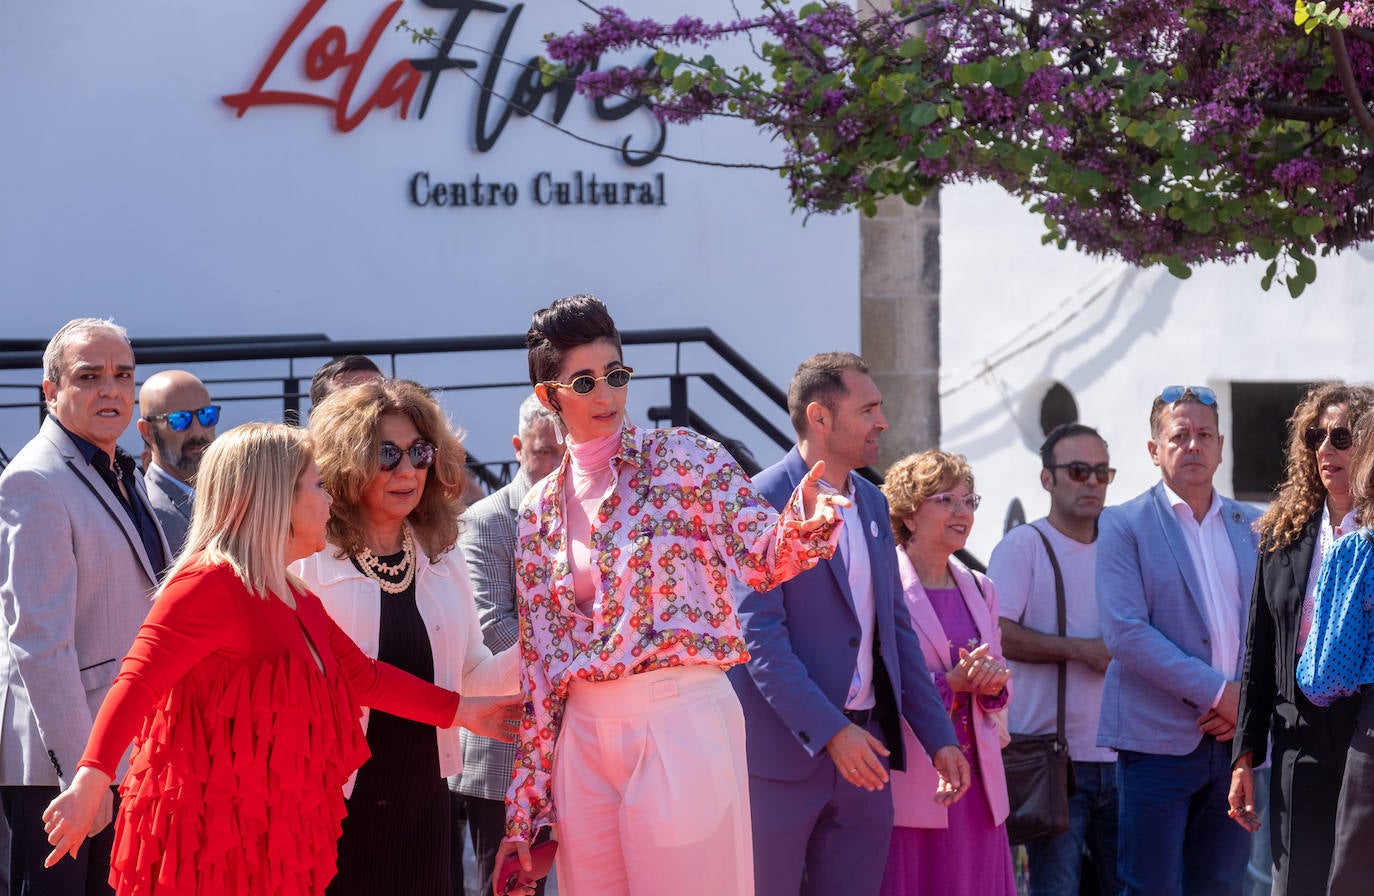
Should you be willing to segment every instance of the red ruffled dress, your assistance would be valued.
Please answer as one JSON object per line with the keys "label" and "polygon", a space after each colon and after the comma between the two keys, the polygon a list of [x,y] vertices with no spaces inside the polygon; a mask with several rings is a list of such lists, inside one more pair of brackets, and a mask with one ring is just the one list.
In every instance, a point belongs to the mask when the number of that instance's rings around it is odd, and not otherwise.
{"label": "red ruffled dress", "polygon": [[[142,627],[98,715],[82,763],[112,775],[127,743],[134,741],[129,773],[122,784],[110,880],[119,894],[196,895],[261,893],[282,896],[321,895],[336,871],[335,845],[345,811],[342,785],[370,755],[359,725],[361,704],[440,727],[452,723],[459,695],[368,658],[333,622],[313,593],[296,592],[297,609],[251,594],[228,565],[206,565],[183,571],[166,585]],[[320,655],[323,673],[309,650],[307,635]]]}

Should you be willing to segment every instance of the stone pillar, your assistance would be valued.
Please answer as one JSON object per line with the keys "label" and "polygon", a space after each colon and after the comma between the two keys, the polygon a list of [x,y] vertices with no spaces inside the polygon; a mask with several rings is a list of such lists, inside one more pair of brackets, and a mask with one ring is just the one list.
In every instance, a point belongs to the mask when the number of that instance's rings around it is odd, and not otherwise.
{"label": "stone pillar", "polygon": [[940,362],[940,232],[939,193],[935,191],[918,207],[894,197],[881,200],[875,217],[860,217],[861,265],[860,281],[861,353],[870,364],[875,382],[882,392],[890,428],[883,438],[878,468],[885,470],[892,462],[912,452],[940,446],[939,370]]}

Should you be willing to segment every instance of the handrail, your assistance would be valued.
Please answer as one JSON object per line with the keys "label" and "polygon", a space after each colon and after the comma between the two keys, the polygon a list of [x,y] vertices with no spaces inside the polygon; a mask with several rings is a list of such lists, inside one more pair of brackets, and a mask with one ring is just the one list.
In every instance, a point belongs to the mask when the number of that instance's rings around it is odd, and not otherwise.
{"label": "handrail", "polygon": [[[246,336],[131,339],[140,365],[186,365],[198,363],[257,361],[287,362],[288,373],[278,378],[259,374],[248,377],[205,378],[205,382],[234,383],[278,382],[283,389],[270,395],[234,396],[225,400],[253,400],[281,397],[286,416],[297,407],[306,381],[313,370],[297,371],[294,362],[301,359],[326,359],[351,354],[391,358],[393,367],[398,356],[525,350],[524,335],[489,335],[392,339],[331,339],[322,333]],[[786,393],[708,326],[623,331],[620,338],[625,345],[675,345],[680,348],[671,373],[665,375],[673,399],[667,411],[674,426],[704,421],[687,405],[687,379],[701,382],[769,441],[786,450],[793,440],[760,412],[758,403],[747,399],[716,371],[689,373],[682,370],[680,346],[693,342],[705,346],[740,378],[759,391],[766,402],[786,411]],[[0,340],[0,371],[41,370],[44,341],[20,339]],[[475,473],[491,488],[509,477],[512,460],[474,461]],[[33,388],[34,403],[0,403],[0,409],[16,410],[41,404],[36,382],[30,385],[0,384],[9,389]],[[440,385],[442,391],[510,387],[510,381]]]}

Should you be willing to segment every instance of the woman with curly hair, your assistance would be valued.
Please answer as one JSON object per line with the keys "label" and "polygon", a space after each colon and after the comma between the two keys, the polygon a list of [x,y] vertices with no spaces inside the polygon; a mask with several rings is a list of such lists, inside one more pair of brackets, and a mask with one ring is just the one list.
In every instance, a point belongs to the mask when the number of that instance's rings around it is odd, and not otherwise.
{"label": "woman with curly hair", "polygon": [[1356,529],[1351,476],[1353,433],[1374,402],[1374,389],[1329,381],[1312,387],[1289,418],[1286,477],[1275,500],[1258,522],[1260,557],[1250,609],[1229,802],[1233,819],[1252,832],[1260,825],[1253,811],[1254,767],[1262,763],[1272,736],[1274,781],[1270,796],[1270,836],[1274,863],[1273,894],[1281,896],[1303,893],[1324,894],[1332,857],[1335,806],[1340,792],[1343,765],[1358,710],[1358,697],[1343,698],[1325,707],[1313,704],[1296,686],[1297,665],[1313,620],[1314,596],[1323,559],[1339,537]]}
{"label": "woman with curly hair", "polygon": [[964,456],[931,449],[899,460],[888,469],[882,491],[888,500],[904,597],[927,667],[946,706],[972,777],[965,798],[948,807],[929,798],[937,783],[936,769],[904,721],[908,769],[891,773],[894,828],[879,896],[938,893],[944,896],[1014,896],[1016,890],[1006,825],[1009,803],[1001,752],[1011,677],[1002,653],[997,594],[992,581],[960,564],[952,555],[965,546],[981,499],[973,490],[973,472]]}
{"label": "woman with curly hair", "polygon": [[[328,395],[311,413],[310,428],[326,490],[333,496],[326,547],[293,567],[341,628],[357,641],[363,652],[461,694],[470,710],[485,703],[479,698],[518,692],[518,656],[514,647],[494,656],[484,644],[466,563],[456,545],[467,477],[463,447],[435,399],[421,385],[405,380],[379,380],[346,388]],[[383,712],[369,712],[362,720],[371,757],[347,784],[348,810],[339,844],[339,874],[330,885],[329,896],[406,893],[446,896],[451,892],[451,807],[445,778],[462,770],[458,730],[440,729]],[[514,701],[511,697],[510,726],[475,733],[513,739]]]}

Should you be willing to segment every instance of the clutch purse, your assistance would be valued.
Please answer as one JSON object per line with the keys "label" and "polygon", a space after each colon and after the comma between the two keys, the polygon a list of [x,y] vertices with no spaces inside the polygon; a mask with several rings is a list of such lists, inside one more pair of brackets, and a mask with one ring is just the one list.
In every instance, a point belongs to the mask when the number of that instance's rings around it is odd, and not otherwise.
{"label": "clutch purse", "polygon": [[501,893],[507,893],[516,885],[533,884],[546,877],[551,872],[558,844],[557,840],[547,840],[530,848],[531,870],[527,872],[523,870],[518,855],[510,855],[503,864],[497,875],[497,880],[501,881]]}

